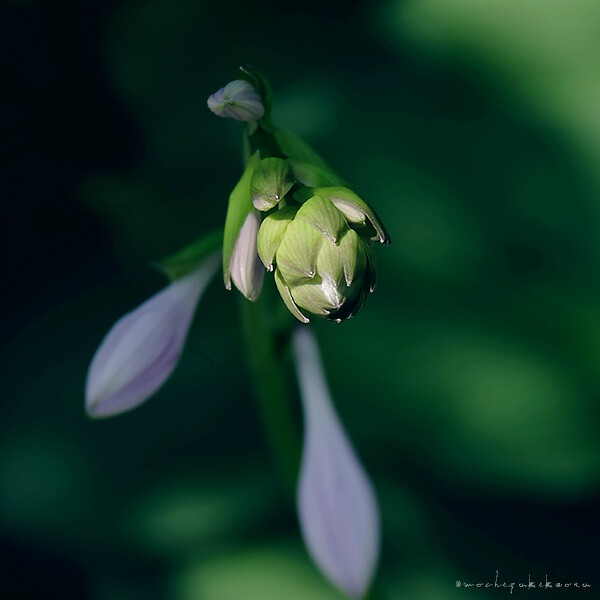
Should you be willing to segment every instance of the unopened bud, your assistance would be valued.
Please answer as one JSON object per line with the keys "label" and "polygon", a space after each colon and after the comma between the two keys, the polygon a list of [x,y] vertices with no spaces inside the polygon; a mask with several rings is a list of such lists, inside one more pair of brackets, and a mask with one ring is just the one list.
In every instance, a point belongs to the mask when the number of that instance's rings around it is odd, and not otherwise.
{"label": "unopened bud", "polygon": [[207,105],[212,112],[218,116],[231,118],[241,121],[248,121],[257,120],[263,117],[265,110],[260,96],[255,89],[249,82],[242,80],[234,80],[210,96],[207,101]]}
{"label": "unopened bud", "polygon": [[285,197],[294,184],[294,179],[291,173],[291,170],[286,161],[279,158],[270,157],[260,161],[254,170],[251,182],[251,190],[252,200],[255,208],[260,211],[266,211],[271,209],[281,200]]}
{"label": "unopened bud", "polygon": [[390,244],[390,239],[382,223],[373,210],[369,205],[350,189],[343,187],[333,186],[331,187],[319,187],[307,190],[306,194],[321,196],[331,201],[344,216],[349,225],[365,238],[385,244]]}
{"label": "unopened bud", "polygon": [[258,254],[266,269],[273,271],[273,261],[276,253],[282,241],[288,226],[293,220],[298,209],[294,207],[285,207],[269,215],[263,221],[259,230],[257,243],[258,245]]}
{"label": "unopened bud", "polygon": [[315,339],[307,327],[296,331],[292,339],[304,416],[305,430],[297,497],[299,521],[306,546],[316,565],[331,582],[351,598],[363,599],[373,577],[379,555],[380,535],[379,511],[373,488],[336,413],[328,390]]}
{"label": "unopened bud", "polygon": [[86,408],[89,415],[96,418],[112,416],[132,409],[140,405],[158,390],[169,377],[178,363],[199,298],[216,271],[220,253],[216,252],[205,259],[194,271],[172,283],[116,322],[104,338],[93,358],[88,372],[86,384]]}
{"label": "unopened bud", "polygon": [[282,298],[294,316],[303,322],[308,322],[307,314],[312,313],[338,322],[354,315],[364,304],[367,294],[371,292],[374,279],[374,265],[368,253],[367,245],[347,224],[343,214],[328,199],[316,196],[306,201],[298,210],[290,208],[280,217],[275,213],[266,218],[259,233],[259,252],[264,265],[270,270],[276,265],[275,280]]}
{"label": "unopened bud", "polygon": [[248,299],[254,301],[259,297],[262,288],[265,271],[257,252],[257,239],[260,223],[260,218],[257,212],[252,209],[247,216],[240,230],[232,253],[230,265],[230,276],[237,289]]}

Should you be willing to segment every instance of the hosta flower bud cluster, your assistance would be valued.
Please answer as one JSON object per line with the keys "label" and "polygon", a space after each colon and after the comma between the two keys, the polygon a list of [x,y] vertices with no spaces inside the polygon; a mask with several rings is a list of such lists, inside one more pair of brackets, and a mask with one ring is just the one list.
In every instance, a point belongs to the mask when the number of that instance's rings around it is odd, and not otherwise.
{"label": "hosta flower bud cluster", "polygon": [[[247,132],[246,143],[249,154],[245,172],[230,197],[225,229],[224,258],[225,285],[229,288],[232,282],[249,300],[256,300],[261,292],[264,274],[256,267],[260,260],[266,269],[273,272],[276,285],[286,306],[297,319],[306,324],[312,314],[339,322],[356,314],[375,287],[375,263],[371,248],[374,242],[389,244],[389,237],[380,221],[370,206],[348,187],[307,144],[292,134],[273,127],[270,122],[268,103],[261,118],[261,111],[254,111],[255,119]],[[257,77],[253,83],[234,82],[241,98],[231,96],[232,84],[226,86],[227,93],[212,95],[228,97],[229,107],[247,103],[253,88],[257,95],[267,89]],[[209,102],[210,109],[223,117],[225,105],[214,106]],[[259,221],[258,236],[253,237]]]}
{"label": "hosta flower bud cluster", "polygon": [[349,224],[344,215],[332,201],[325,190],[322,195],[313,195],[299,207],[288,206],[267,216],[261,225],[258,236],[258,253],[267,270],[274,270],[275,282],[285,303],[294,316],[304,322],[308,322],[308,313],[339,321],[352,316],[363,306],[367,295],[374,290],[375,268],[369,246]]}
{"label": "hosta flower bud cluster", "polygon": [[339,186],[311,187],[306,185],[294,175],[294,167],[304,181],[342,181],[316,165],[304,164],[299,168],[293,161],[269,156],[259,162],[253,173],[250,189],[254,207],[260,211],[268,211],[258,233],[257,248],[261,261],[269,271],[274,271],[275,282],[283,300],[292,314],[302,322],[309,322],[309,314],[319,315],[338,322],[352,316],[364,305],[367,295],[375,289],[375,265],[370,246],[373,242],[388,243],[389,239],[377,216],[364,201],[348,188]]}

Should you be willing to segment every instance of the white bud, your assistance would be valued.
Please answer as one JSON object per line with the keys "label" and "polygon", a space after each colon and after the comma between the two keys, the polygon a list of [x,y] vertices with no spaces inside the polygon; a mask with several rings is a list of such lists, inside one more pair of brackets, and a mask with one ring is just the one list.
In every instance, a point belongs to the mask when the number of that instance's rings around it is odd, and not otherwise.
{"label": "white bud", "polygon": [[88,372],[86,384],[86,410],[91,417],[105,417],[115,415],[136,408],[156,392],[169,377],[178,363],[199,298],[215,273],[221,252],[217,252],[202,262],[199,268],[182,278],[175,281],[118,320],[108,332],[94,355]]}
{"label": "white bud", "polygon": [[210,96],[207,101],[208,108],[215,114],[222,117],[227,117],[242,121],[249,121],[261,119],[264,114],[264,108],[260,96],[252,85],[248,82],[244,80],[236,80],[231,82]]}
{"label": "white bud", "polygon": [[303,327],[294,332],[293,341],[305,421],[305,436],[297,495],[299,519],[304,541],[313,560],[326,577],[351,598],[363,598],[373,577],[379,555],[380,535],[379,513],[373,488],[335,412],[326,383],[315,339],[307,328]]}
{"label": "white bud", "polygon": [[232,254],[230,264],[230,276],[237,289],[247,298],[253,301],[257,299],[261,293],[265,270],[257,252],[257,238],[260,225],[259,213],[252,209],[247,216],[239,232]]}

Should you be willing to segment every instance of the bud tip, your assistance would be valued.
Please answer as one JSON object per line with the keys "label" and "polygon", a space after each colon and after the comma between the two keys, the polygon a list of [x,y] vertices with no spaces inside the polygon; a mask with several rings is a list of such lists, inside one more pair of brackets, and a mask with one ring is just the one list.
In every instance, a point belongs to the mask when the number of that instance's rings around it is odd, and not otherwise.
{"label": "bud tip", "polygon": [[207,101],[208,108],[219,117],[230,118],[241,121],[248,121],[257,120],[263,117],[265,110],[260,96],[254,88],[249,82],[242,80],[236,80],[231,82],[211,95]]}

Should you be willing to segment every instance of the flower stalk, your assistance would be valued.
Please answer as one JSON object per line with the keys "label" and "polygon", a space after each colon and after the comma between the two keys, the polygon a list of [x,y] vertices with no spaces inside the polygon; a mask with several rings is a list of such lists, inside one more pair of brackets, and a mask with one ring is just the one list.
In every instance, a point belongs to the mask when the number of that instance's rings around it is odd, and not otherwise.
{"label": "flower stalk", "polygon": [[269,294],[263,293],[257,302],[249,302],[240,296],[239,301],[239,313],[243,331],[251,377],[264,431],[287,491],[292,497],[295,490],[300,460],[300,437],[299,430],[292,413],[292,408],[294,401],[294,386],[290,376],[289,362],[284,358],[288,355],[284,351],[289,341],[289,333],[283,332],[279,337],[275,333],[269,303]]}

